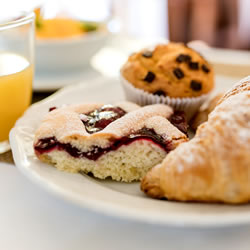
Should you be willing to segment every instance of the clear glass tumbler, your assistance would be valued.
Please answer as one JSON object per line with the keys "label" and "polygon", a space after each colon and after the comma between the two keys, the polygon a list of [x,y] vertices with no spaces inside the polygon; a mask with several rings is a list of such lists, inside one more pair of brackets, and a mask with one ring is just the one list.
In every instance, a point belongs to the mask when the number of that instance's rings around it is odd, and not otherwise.
{"label": "clear glass tumbler", "polygon": [[17,119],[21,116],[31,103],[32,91],[32,87],[34,68],[33,62],[34,62],[34,13],[21,13],[21,14],[10,19],[11,20],[0,21],[0,153],[3,153],[10,149],[8,141],[9,133],[11,129],[14,125]]}

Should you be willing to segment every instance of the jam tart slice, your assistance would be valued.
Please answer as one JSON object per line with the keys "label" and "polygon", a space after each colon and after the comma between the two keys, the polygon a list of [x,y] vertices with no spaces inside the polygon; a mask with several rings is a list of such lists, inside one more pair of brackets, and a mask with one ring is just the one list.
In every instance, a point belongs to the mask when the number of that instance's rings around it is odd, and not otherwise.
{"label": "jam tart slice", "polygon": [[[176,148],[179,144],[188,140],[184,130],[182,133],[177,127],[183,130],[186,128],[183,116],[179,113],[174,113],[171,107],[162,104],[158,104],[141,107],[133,103],[127,102],[121,102],[113,105],[95,104],[81,104],[58,108],[53,107],[42,122],[35,134],[34,149],[37,157],[42,161],[53,165],[60,170],[76,173],[77,172],[92,173],[95,177],[103,179],[110,177],[114,180],[129,182],[141,179],[147,172],[150,169],[164,159],[168,152]],[[174,124],[175,120],[178,124]]]}

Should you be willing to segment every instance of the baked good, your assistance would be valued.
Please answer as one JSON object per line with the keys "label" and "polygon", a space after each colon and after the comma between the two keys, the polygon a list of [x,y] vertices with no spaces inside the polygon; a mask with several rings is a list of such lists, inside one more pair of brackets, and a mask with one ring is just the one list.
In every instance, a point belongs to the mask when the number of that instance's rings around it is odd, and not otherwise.
{"label": "baked good", "polygon": [[132,54],[124,65],[121,70],[121,76],[136,88],[144,90],[145,92],[160,96],[166,96],[175,98],[194,97],[209,93],[214,88],[214,72],[212,66],[198,53],[192,49],[181,43],[172,43],[158,45],[153,49],[145,49],[137,53]]}
{"label": "baked good", "polygon": [[[163,160],[168,152],[175,148],[181,143],[187,140],[186,135],[179,130],[176,126],[183,130],[186,126],[180,126],[183,122],[183,118],[177,117],[181,114],[174,113],[171,107],[162,104],[147,106],[142,108],[134,103],[122,102],[113,105],[95,104],[79,104],[52,110],[42,122],[35,134],[34,149],[37,156],[41,161],[55,165],[58,169],[70,172],[77,172],[92,173],[94,176],[102,179],[110,177],[114,180],[129,182],[141,179],[149,169]],[[170,122],[177,123],[174,127]]]}
{"label": "baked good", "polygon": [[190,123],[191,127],[195,130],[203,123],[207,121],[208,119],[208,115],[213,111],[217,104],[220,99],[222,98],[223,94],[224,93],[217,93],[213,95],[204,102]]}
{"label": "baked good", "polygon": [[209,117],[208,121],[200,126],[194,139],[182,144],[175,150],[168,154],[162,163],[150,171],[142,181],[141,188],[146,194],[152,197],[159,198],[165,197],[170,200],[189,201],[217,202],[234,203],[242,203],[250,201],[250,77],[244,79],[234,88],[226,94],[224,96]]}

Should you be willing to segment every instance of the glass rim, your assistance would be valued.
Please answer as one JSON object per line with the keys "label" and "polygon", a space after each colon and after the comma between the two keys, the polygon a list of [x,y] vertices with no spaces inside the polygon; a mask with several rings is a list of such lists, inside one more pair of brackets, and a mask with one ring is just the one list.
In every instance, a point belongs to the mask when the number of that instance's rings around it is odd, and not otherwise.
{"label": "glass rim", "polygon": [[20,17],[16,18],[18,19],[8,21],[1,23],[0,24],[0,31],[5,29],[19,26],[30,22],[34,20],[35,16],[34,12],[29,12],[21,11],[19,12],[20,16]]}

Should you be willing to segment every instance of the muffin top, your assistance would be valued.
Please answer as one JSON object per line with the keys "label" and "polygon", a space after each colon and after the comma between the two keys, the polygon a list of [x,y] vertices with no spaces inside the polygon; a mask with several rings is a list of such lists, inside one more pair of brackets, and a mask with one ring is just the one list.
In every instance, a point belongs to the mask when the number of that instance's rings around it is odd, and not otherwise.
{"label": "muffin top", "polygon": [[196,97],[209,92],[214,88],[214,74],[212,66],[198,53],[192,49],[181,43],[172,43],[157,45],[153,50],[145,49],[137,53],[132,54],[121,70],[121,75],[135,87],[156,95],[160,95],[172,97]]}

